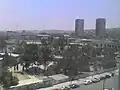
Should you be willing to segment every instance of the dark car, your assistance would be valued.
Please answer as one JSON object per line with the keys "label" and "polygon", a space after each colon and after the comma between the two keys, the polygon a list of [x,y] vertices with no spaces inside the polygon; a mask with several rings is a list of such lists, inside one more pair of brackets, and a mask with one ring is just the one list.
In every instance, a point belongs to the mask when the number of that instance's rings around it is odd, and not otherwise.
{"label": "dark car", "polygon": [[76,84],[72,84],[68,86],[70,86],[70,88],[74,89],[80,87],[80,86]]}
{"label": "dark car", "polygon": [[110,78],[111,76],[110,75],[106,75],[105,78]]}
{"label": "dark car", "polygon": [[114,77],[114,73],[111,73],[112,77]]}
{"label": "dark car", "polygon": [[101,75],[100,80],[104,80],[106,78],[102,76]]}

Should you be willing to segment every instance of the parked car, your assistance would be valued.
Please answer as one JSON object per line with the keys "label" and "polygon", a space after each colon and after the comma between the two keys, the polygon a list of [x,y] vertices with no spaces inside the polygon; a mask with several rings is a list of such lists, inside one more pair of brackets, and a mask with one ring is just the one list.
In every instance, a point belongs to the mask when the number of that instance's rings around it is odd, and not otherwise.
{"label": "parked car", "polygon": [[94,83],[101,81],[100,80],[96,78],[93,78],[92,81]]}
{"label": "parked car", "polygon": [[114,73],[113,72],[111,73],[112,77],[114,77]]}
{"label": "parked car", "polygon": [[84,83],[84,85],[87,85],[92,84],[92,80],[85,80]]}
{"label": "parked car", "polygon": [[106,75],[104,74],[100,74],[100,80],[102,80],[106,79]]}
{"label": "parked car", "polygon": [[72,84],[68,86],[70,86],[70,88],[74,89],[80,87],[80,86],[76,84]]}
{"label": "parked car", "polygon": [[112,77],[111,73],[105,73],[105,78],[108,78]]}
{"label": "parked car", "polygon": [[51,89],[54,90],[62,90],[59,88],[53,88],[55,89]]}
{"label": "parked car", "polygon": [[62,90],[70,90],[70,87],[63,86],[61,89]]}
{"label": "parked car", "polygon": [[108,78],[112,77],[109,75],[104,76],[107,78]]}
{"label": "parked car", "polygon": [[92,77],[98,81],[100,81],[100,75],[96,75]]}
{"label": "parked car", "polygon": [[105,76],[100,76],[100,80],[104,80],[105,78]]}

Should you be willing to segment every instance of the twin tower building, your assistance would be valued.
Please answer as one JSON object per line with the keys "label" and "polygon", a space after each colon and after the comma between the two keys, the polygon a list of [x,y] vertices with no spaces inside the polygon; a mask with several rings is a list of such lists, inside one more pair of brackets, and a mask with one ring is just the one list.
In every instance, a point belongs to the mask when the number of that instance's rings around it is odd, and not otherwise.
{"label": "twin tower building", "polygon": [[[96,19],[96,31],[95,29],[96,33],[96,36],[100,37],[104,37],[105,35],[105,34],[106,20],[103,18],[100,18]],[[76,19],[75,22],[75,32],[76,36],[81,37],[85,36],[84,35],[84,19]]]}

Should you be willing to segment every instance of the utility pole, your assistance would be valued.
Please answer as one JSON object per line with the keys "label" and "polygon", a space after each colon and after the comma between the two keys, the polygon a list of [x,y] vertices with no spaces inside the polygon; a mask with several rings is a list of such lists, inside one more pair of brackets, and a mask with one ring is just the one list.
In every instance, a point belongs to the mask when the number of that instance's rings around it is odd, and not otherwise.
{"label": "utility pole", "polygon": [[105,89],[105,80],[107,79],[103,80],[103,90]]}
{"label": "utility pole", "polygon": [[119,68],[118,77],[118,83],[117,90],[120,90],[120,54],[118,54],[117,57],[117,61],[119,65],[118,68]]}
{"label": "utility pole", "polygon": [[[119,69],[118,80],[118,89],[116,90],[120,90],[120,60],[119,62]],[[120,57],[118,58],[120,59]]]}

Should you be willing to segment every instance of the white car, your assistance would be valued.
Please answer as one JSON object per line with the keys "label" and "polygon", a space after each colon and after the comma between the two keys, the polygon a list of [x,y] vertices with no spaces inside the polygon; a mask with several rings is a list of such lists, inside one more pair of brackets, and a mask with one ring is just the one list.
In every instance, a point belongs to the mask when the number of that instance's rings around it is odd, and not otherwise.
{"label": "white car", "polygon": [[87,85],[92,84],[92,80],[85,80],[84,83],[84,85]]}
{"label": "white car", "polygon": [[93,77],[93,78],[98,80],[99,82],[100,80],[100,75],[96,75],[94,76]]}
{"label": "white car", "polygon": [[106,76],[105,74],[100,74],[100,80],[104,80]]}
{"label": "white car", "polygon": [[69,90],[71,88],[68,86],[64,86],[60,89],[63,90],[67,90],[68,89]]}
{"label": "white car", "polygon": [[110,73],[105,73],[105,75],[107,75],[111,77],[112,77],[112,74]]}
{"label": "white car", "polygon": [[92,81],[94,83],[99,82],[101,80],[98,78],[93,78]]}

